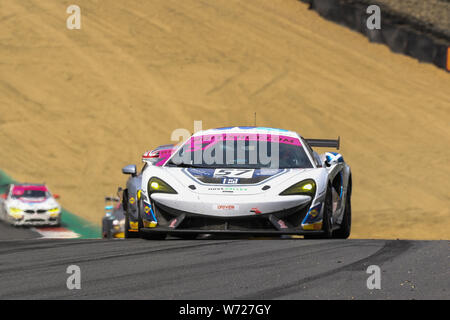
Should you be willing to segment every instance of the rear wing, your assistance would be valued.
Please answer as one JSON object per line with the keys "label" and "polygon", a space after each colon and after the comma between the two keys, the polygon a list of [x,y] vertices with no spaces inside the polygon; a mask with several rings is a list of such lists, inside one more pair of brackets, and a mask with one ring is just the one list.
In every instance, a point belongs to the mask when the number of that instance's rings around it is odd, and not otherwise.
{"label": "rear wing", "polygon": [[337,138],[339,139],[305,139],[306,142],[312,147],[321,147],[336,148],[338,151],[340,147],[340,137]]}

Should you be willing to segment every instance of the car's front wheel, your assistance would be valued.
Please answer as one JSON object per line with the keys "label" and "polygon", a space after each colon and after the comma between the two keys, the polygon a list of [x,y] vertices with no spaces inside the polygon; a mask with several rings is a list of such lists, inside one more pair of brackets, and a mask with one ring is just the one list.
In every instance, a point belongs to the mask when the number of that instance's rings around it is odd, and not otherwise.
{"label": "car's front wheel", "polygon": [[351,230],[351,184],[349,184],[345,201],[345,208],[343,217],[341,225],[339,229],[333,232],[333,238],[342,239],[346,239],[350,236]]}
{"label": "car's front wheel", "polygon": [[130,231],[131,227],[130,226],[130,221],[128,213],[125,213],[125,219],[124,232],[125,238],[139,238],[139,231],[137,230],[133,232],[134,231]]}

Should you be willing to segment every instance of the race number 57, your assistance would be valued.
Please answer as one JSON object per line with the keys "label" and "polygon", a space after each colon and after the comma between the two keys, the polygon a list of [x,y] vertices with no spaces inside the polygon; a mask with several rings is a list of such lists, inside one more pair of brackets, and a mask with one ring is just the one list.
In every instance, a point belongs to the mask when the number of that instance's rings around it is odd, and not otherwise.
{"label": "race number 57", "polygon": [[254,169],[216,169],[214,172],[214,177],[218,177],[237,178],[252,178],[254,171]]}

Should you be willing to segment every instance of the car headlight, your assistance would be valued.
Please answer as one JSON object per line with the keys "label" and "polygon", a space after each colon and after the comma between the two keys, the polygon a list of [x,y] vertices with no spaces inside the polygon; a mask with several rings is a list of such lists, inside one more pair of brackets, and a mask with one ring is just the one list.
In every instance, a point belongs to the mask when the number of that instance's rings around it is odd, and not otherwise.
{"label": "car headlight", "polygon": [[307,195],[313,197],[314,197],[316,190],[316,185],[315,181],[311,179],[307,179],[293,185],[282,192],[281,191],[280,195]]}
{"label": "car headlight", "polygon": [[13,214],[22,213],[23,211],[22,209],[14,207],[10,207],[9,210],[10,213]]}
{"label": "car headlight", "polygon": [[56,207],[57,208],[54,208],[47,210],[47,212],[50,216],[52,218],[57,218],[59,216],[60,212],[60,208]]}
{"label": "car headlight", "polygon": [[154,177],[153,177],[149,180],[148,185],[148,193],[149,195],[153,193],[166,193],[177,194],[177,193],[172,187],[162,180],[158,178]]}
{"label": "car headlight", "polygon": [[24,216],[23,210],[19,208],[14,207],[10,207],[9,210],[9,215],[15,219],[18,220],[22,220]]}

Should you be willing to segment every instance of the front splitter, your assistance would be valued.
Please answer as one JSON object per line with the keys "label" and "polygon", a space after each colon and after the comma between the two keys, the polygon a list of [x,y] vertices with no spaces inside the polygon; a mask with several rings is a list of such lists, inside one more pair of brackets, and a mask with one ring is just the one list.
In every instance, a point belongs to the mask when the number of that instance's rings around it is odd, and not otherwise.
{"label": "front splitter", "polygon": [[166,234],[170,235],[183,234],[214,234],[237,235],[244,235],[267,236],[292,235],[318,235],[323,234],[323,231],[291,230],[227,230],[216,230],[194,229],[181,229],[163,228],[160,227],[156,228],[141,228],[140,231],[145,233],[152,234]]}

